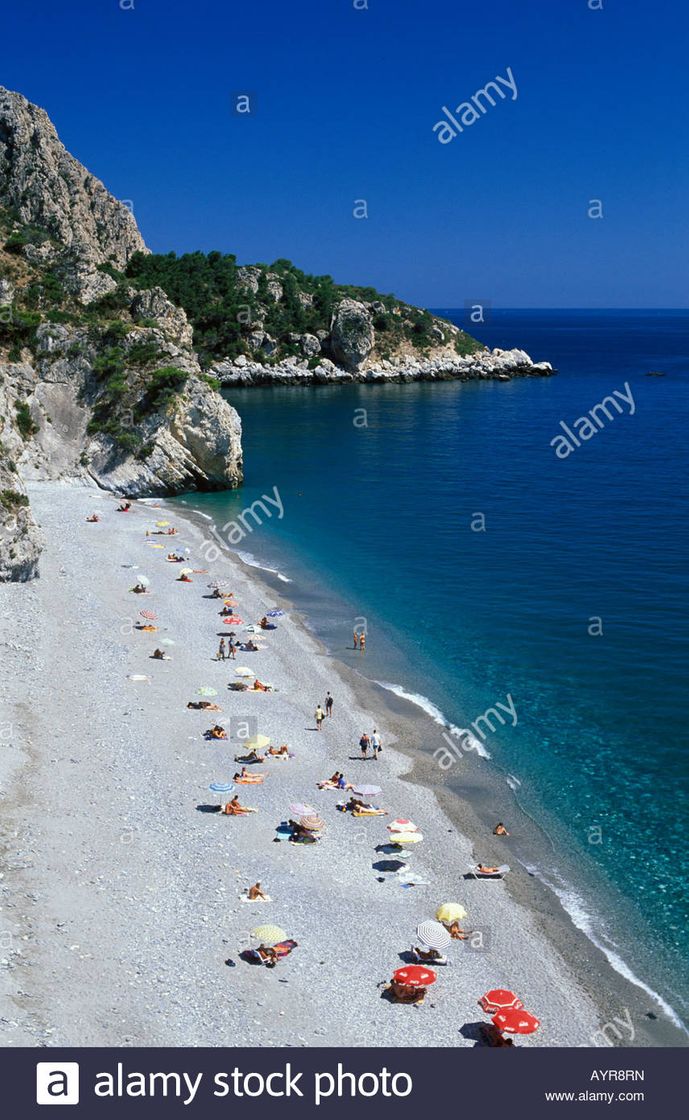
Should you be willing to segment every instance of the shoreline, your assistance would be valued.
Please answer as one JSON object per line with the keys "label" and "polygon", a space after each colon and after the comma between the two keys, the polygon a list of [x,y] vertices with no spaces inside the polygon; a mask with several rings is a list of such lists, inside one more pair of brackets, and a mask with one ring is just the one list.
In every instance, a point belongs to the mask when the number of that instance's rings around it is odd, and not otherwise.
{"label": "shoreline", "polygon": [[[617,1045],[689,1047],[689,1032],[671,1006],[643,980],[623,958],[618,959],[635,979],[616,968],[601,945],[577,925],[553,886],[540,878],[514,851],[509,839],[496,842],[490,830],[491,813],[480,814],[470,798],[453,789],[449,791],[430,778],[438,773],[429,756],[421,753],[412,743],[436,738],[444,715],[428,697],[420,697],[434,713],[405,693],[401,686],[366,677],[326,645],[297,606],[297,614],[297,620],[332,662],[338,674],[360,698],[363,707],[370,710],[380,709],[381,704],[387,709],[389,719],[397,725],[394,748],[406,756],[411,767],[403,779],[433,792],[439,808],[466,839],[483,854],[489,848],[489,860],[499,862],[506,852],[524,869],[525,877],[506,877],[506,888],[519,904],[526,905],[568,969],[574,960],[580,962],[574,976],[600,1010],[602,1023],[611,1023],[625,1010],[634,1017],[635,1041],[627,1044],[624,1038]],[[252,554],[227,548],[228,554],[239,561],[249,573],[288,601],[292,579],[277,569],[264,565]],[[468,786],[474,793],[482,782],[479,769],[484,761],[491,765],[491,757],[477,740],[479,762],[472,754],[463,756],[473,770]],[[185,516],[212,521],[210,516],[187,505],[184,500]],[[488,776],[484,770],[483,785],[493,795],[498,772]],[[542,831],[538,821],[532,821],[535,828]],[[516,807],[519,800],[511,797]]]}
{"label": "shoreline", "polygon": [[[173,582],[177,572],[143,543],[144,529],[154,521],[150,505],[172,510],[181,530],[174,544],[188,543],[196,556],[203,527],[176,506],[137,502],[130,517],[115,516],[113,497],[87,488],[40,484],[31,487],[46,539],[41,581],[1,588],[4,641],[16,643],[41,618],[40,639],[16,651],[13,745],[33,760],[13,779],[2,778],[4,841],[25,854],[25,865],[2,867],[3,917],[10,920],[14,938],[9,967],[0,970],[0,1042],[5,1045],[223,1045],[309,1045],[365,1045],[387,1045],[404,1030],[408,1045],[474,1045],[478,995],[495,984],[514,986],[541,1020],[542,1029],[519,1046],[592,1046],[606,1018],[543,931],[538,908],[516,897],[515,885],[463,880],[474,847],[465,819],[460,833],[407,754],[420,725],[377,692],[324,649],[303,621],[289,612],[255,663],[262,678],[274,681],[277,693],[247,697],[222,690],[228,667],[210,660],[218,629],[215,606],[202,601],[206,583],[221,576],[233,582],[246,621],[288,592],[228,553],[189,588]],[[235,749],[212,748],[198,738],[209,717],[180,710],[197,683],[214,682],[229,716],[249,707],[274,742],[288,741],[298,756],[283,767],[273,763],[266,784],[241,801],[260,807],[256,817],[223,820],[195,808],[211,780],[226,772]],[[376,846],[386,839],[383,819],[358,823],[333,811],[336,795],[315,790],[315,782],[337,766],[352,780],[371,779],[371,767],[351,755],[360,732],[372,722],[383,730],[385,750],[374,771],[384,790],[379,800],[393,815],[413,815],[427,839],[409,859],[420,883],[404,891],[393,877],[375,875]],[[386,1004],[375,986],[401,964],[399,956],[413,941],[415,926],[449,898],[466,902],[472,928],[492,928],[490,952],[470,952],[463,943],[451,946],[452,961],[420,1010]],[[141,605],[129,594],[134,564],[153,579],[149,605],[164,617],[175,642],[172,664],[148,661],[149,636],[130,633],[124,622]],[[248,923],[277,920],[300,946],[274,973],[252,968],[237,958]],[[322,842],[309,851],[270,841],[293,796],[313,800],[329,825]],[[328,687],[336,696],[335,718],[320,736],[312,731],[312,710]],[[237,887],[262,879],[275,902],[246,912]],[[35,671],[51,680],[50,705],[37,704],[29,685]],[[83,524],[94,505],[106,511],[100,525]],[[53,983],[57,975],[71,978],[65,989]],[[342,1012],[332,1024],[333,997]],[[151,684],[131,679],[146,674]]]}

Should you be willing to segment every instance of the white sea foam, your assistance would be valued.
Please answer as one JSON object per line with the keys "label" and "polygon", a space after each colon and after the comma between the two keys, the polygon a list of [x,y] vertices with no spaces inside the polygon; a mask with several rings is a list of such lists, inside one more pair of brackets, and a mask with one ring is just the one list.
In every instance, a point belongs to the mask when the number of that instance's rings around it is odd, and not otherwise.
{"label": "white sea foam", "polygon": [[635,974],[619,954],[595,928],[595,921],[581,895],[573,888],[561,880],[559,884],[554,882],[542,872],[539,867],[524,864],[526,870],[553,891],[573,923],[604,955],[613,969],[631,983],[645,992],[656,1002],[674,1025],[689,1035],[689,1030],[680,1017],[666,1000]]}
{"label": "white sea foam", "polygon": [[485,759],[490,759],[490,755],[482,742],[472,735],[466,729],[460,728],[450,722],[443,713],[430,699],[423,695],[409,692],[399,685],[383,681],[374,681],[381,687],[404,699],[425,711],[433,720],[437,724],[468,744],[465,749],[471,749]]}
{"label": "white sea foam", "polygon": [[506,782],[511,789],[516,792],[516,790],[520,788],[522,784],[520,780],[515,776],[509,773],[506,777]]}
{"label": "white sea foam", "polygon": [[237,550],[237,554],[243,562],[250,566],[267,572],[275,575],[283,582],[290,583],[293,581],[277,569],[270,567],[259,562],[255,556],[251,553]]}
{"label": "white sea foam", "polygon": [[199,516],[200,516],[209,521],[212,521],[212,517],[202,511],[195,509],[192,511]]}

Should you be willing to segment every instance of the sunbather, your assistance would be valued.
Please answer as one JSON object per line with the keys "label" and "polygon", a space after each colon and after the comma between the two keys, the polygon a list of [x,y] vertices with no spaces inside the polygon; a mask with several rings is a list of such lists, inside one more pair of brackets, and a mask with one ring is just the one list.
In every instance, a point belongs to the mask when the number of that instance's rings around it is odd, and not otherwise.
{"label": "sunbather", "polygon": [[264,759],[258,753],[254,748],[249,753],[243,756],[235,756],[235,761],[243,763],[263,763]]}
{"label": "sunbather", "polygon": [[96,523],[100,521],[100,516],[94,512],[90,516],[86,517],[86,521],[90,523]]}
{"label": "sunbather", "polygon": [[130,591],[137,594],[145,594],[149,592],[147,586],[140,582],[137,583]]}
{"label": "sunbather", "polygon": [[498,874],[500,870],[498,866],[487,866],[479,863],[476,869],[479,874],[486,875],[491,875]]}
{"label": "sunbather", "polygon": [[211,739],[220,740],[228,740],[228,735],[225,729],[220,725],[216,724],[206,732],[206,737]]}
{"label": "sunbather", "polygon": [[261,682],[256,678],[252,687],[254,689],[252,690],[265,692],[272,691],[272,685],[268,685]]}
{"label": "sunbather", "polygon": [[259,651],[259,647],[250,639],[241,646],[242,650],[246,652],[254,652]]}
{"label": "sunbather", "polygon": [[265,775],[256,773],[251,773],[247,772],[245,767],[243,767],[241,773],[235,773],[232,780],[238,784],[262,784],[265,779]]}
{"label": "sunbather", "polygon": [[243,806],[240,804],[238,796],[236,796],[224,805],[223,812],[226,815],[244,815],[258,811],[256,809]]}
{"label": "sunbather", "polygon": [[342,777],[341,773],[336,771],[330,778],[317,783],[318,788],[323,789],[335,789],[344,788],[339,785],[340,780]]}
{"label": "sunbather", "polygon": [[131,502],[127,501],[122,503],[117,507],[116,512],[129,512],[131,508]]}
{"label": "sunbather", "polygon": [[450,923],[443,923],[449,932],[452,939],[459,940],[466,940],[472,935],[473,931],[466,931],[462,929],[457,920]]}
{"label": "sunbather", "polygon": [[279,960],[289,955],[294,948],[298,947],[298,943],[290,939],[268,947],[262,944],[255,950],[249,950],[246,956],[257,958],[268,967],[275,967]]}
{"label": "sunbather", "polygon": [[178,531],[176,527],[171,527],[167,529],[167,535],[174,536],[172,535],[177,535]]}
{"label": "sunbather", "polygon": [[189,709],[209,711],[217,712],[221,712],[222,710],[220,706],[209,701],[198,701],[194,702],[187,702],[187,708]]}
{"label": "sunbather", "polygon": [[248,897],[251,901],[258,900],[268,901],[268,897],[261,888],[260,882],[257,882],[249,888],[247,893]]}
{"label": "sunbather", "polygon": [[286,744],[282,744],[279,748],[272,746],[269,747],[266,753],[273,757],[287,757],[289,754],[289,749]]}
{"label": "sunbather", "polygon": [[411,953],[417,963],[432,963],[436,965],[446,965],[448,962],[448,958],[442,955],[438,950],[431,948],[423,950],[416,946],[412,946]]}
{"label": "sunbather", "polygon": [[417,987],[409,985],[405,985],[394,979],[392,979],[387,989],[396,1002],[421,1005],[424,1001],[427,989],[422,987]]}
{"label": "sunbather", "polygon": [[192,580],[188,574],[183,573],[177,578],[177,582],[193,583]]}
{"label": "sunbather", "polygon": [[500,822],[494,827],[493,834],[497,836],[509,836],[509,833],[502,822]]}
{"label": "sunbather", "polygon": [[151,659],[166,660],[170,660],[170,656],[157,647],[151,655]]}

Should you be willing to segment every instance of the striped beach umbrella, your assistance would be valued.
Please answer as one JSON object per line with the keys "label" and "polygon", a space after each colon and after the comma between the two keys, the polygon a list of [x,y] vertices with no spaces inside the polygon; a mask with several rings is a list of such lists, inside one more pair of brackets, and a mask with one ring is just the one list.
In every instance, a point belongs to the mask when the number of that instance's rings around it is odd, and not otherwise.
{"label": "striped beach umbrella", "polygon": [[221,794],[226,794],[234,791],[235,787],[233,783],[229,782],[212,782],[209,786],[209,790],[214,793]]}
{"label": "striped beach umbrella", "polygon": [[419,941],[423,946],[440,951],[450,945],[452,938],[444,925],[437,921],[429,920],[419,924],[416,931],[417,937]]}
{"label": "striped beach umbrella", "polygon": [[396,833],[413,832],[417,832],[418,828],[413,821],[407,819],[399,818],[387,825],[388,831]]}
{"label": "striped beach umbrella", "polygon": [[379,795],[382,791],[381,787],[374,785],[359,785],[354,792],[358,795],[365,797]]}
{"label": "striped beach umbrella", "polygon": [[256,927],[250,931],[250,936],[255,940],[267,946],[272,946],[287,938],[287,934],[285,930],[273,924],[265,924]]}
{"label": "striped beach umbrella", "polygon": [[274,609],[267,612],[266,617],[276,618],[284,616],[284,611],[279,609]]}
{"label": "striped beach umbrella", "polygon": [[294,818],[300,818],[313,815],[317,815],[317,811],[314,807],[304,803],[291,803],[289,807],[290,812]]}
{"label": "striped beach umbrella", "polygon": [[321,817],[316,814],[310,814],[301,817],[299,823],[305,830],[315,832],[320,831],[326,828],[326,822]]}
{"label": "striped beach umbrella", "polygon": [[140,616],[146,619],[151,621],[156,620],[156,614],[153,610],[144,609],[139,612]]}
{"label": "striped beach umbrella", "polygon": [[419,832],[408,832],[391,835],[390,841],[396,845],[409,844],[414,844],[423,841],[423,835]]}

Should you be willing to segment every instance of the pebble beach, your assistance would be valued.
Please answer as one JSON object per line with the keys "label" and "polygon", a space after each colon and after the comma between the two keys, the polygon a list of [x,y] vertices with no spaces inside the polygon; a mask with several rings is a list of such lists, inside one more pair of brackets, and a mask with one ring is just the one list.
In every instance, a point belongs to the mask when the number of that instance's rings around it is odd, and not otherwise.
{"label": "pebble beach", "polygon": [[[31,500],[45,540],[39,581],[0,587],[2,674],[0,698],[0,873],[0,1044],[50,1046],[476,1046],[478,1024],[489,1021],[476,1002],[488,988],[512,988],[541,1022],[537,1032],[515,1043],[527,1047],[595,1046],[605,1023],[600,1009],[524,903],[502,882],[464,878],[482,854],[442,810],[432,790],[410,780],[411,758],[396,749],[384,713],[366,709],[331,657],[275,591],[228,553],[209,565],[203,559],[203,529],[160,502],[136,502],[128,514],[116,513],[117,499],[92,489],[45,483],[31,487]],[[381,987],[405,961],[419,923],[432,918],[443,902],[460,902],[468,912],[466,927],[486,932],[482,950],[454,941],[422,1007],[399,1005],[384,999]],[[219,815],[209,784],[231,779],[244,748],[234,732],[245,724],[277,745],[288,743],[293,758],[256,767],[267,775],[262,785],[235,787],[242,803],[259,811],[243,818]],[[207,585],[215,580],[232,589],[244,623],[255,623],[272,607],[286,610],[275,630],[260,636],[262,649],[225,662],[214,659],[224,626]],[[316,788],[337,769],[352,783],[378,783],[387,817],[356,818],[336,810],[337,792]],[[299,946],[272,970],[242,960],[254,926],[265,923],[280,925]],[[312,805],[327,823],[320,842],[307,846],[276,839],[276,829],[296,800]],[[390,819],[413,818],[425,838],[408,853],[406,874],[382,869]],[[273,692],[230,692],[235,666],[248,664]],[[385,747],[377,761],[360,759],[359,736],[379,729]],[[165,561],[169,549],[188,549],[192,583],[179,583],[179,566]],[[187,710],[202,689],[212,689],[223,714]],[[317,732],[313,712],[331,691],[335,712]],[[247,903],[242,892],[258,880],[272,901]],[[203,734],[216,720],[230,731],[229,741],[207,742]],[[155,612],[156,633],[135,630],[141,608]],[[179,528],[175,538],[145,535],[164,519]],[[129,592],[141,574],[151,582],[146,596]],[[150,659],[164,639],[169,661]],[[84,520],[95,508],[102,517],[95,525]]]}

